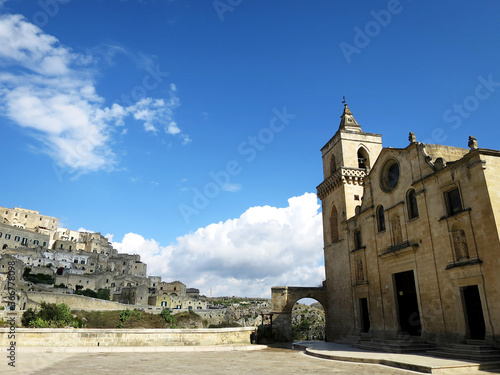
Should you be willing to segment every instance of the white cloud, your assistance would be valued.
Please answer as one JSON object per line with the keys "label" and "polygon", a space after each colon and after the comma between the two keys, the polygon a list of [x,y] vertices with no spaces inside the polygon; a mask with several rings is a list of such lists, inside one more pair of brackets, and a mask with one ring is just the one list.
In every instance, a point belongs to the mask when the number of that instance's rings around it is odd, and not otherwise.
{"label": "white cloud", "polygon": [[[59,166],[67,168],[73,172],[84,173],[103,169],[112,170],[117,163],[116,156],[111,147],[116,128],[125,125],[124,120],[131,115],[135,120],[143,122],[145,131],[157,132],[157,126],[163,126],[169,135],[179,134],[184,145],[187,136],[183,134],[173,119],[174,111],[181,103],[175,93],[177,89],[174,83],[170,85],[170,93],[167,99],[144,98],[136,103],[125,107],[117,104],[107,107],[102,104],[106,101],[96,93],[94,78],[94,60],[94,56],[75,53],[67,47],[61,45],[55,37],[45,34],[41,29],[25,20],[21,15],[0,15],[0,66],[4,71],[0,76],[0,113],[10,119],[14,124],[23,128],[42,145],[40,151],[50,155]],[[125,135],[126,131],[122,130],[120,134]]]}
{"label": "white cloud", "polygon": [[199,288],[203,294],[209,295],[211,289],[214,295],[269,296],[271,287],[281,285],[316,286],[324,280],[322,241],[322,221],[319,204],[315,194],[307,193],[301,196],[290,198],[288,207],[280,208],[267,206],[250,208],[238,218],[212,224],[177,239],[176,243],[168,246],[162,246],[153,239],[146,239],[139,234],[129,233],[125,235],[121,242],[114,242],[113,246],[121,252],[141,254],[141,259],[148,264],[148,275],[161,275],[164,280],[179,279],[190,287]]}

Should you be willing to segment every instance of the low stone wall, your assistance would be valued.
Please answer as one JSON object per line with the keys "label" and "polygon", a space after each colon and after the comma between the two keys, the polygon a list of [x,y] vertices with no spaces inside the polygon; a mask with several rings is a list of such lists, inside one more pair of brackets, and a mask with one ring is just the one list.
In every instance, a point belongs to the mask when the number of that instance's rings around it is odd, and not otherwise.
{"label": "low stone wall", "polygon": [[251,345],[250,337],[255,328],[248,327],[243,328],[197,329],[75,329],[69,328],[53,329],[47,328],[43,329],[15,328],[15,339],[9,339],[9,328],[0,328],[0,347],[8,348],[11,341],[15,341],[18,347],[77,347],[118,346],[201,346],[228,345]]}
{"label": "low stone wall", "polygon": [[[157,308],[153,306],[132,305],[119,303],[114,301],[110,301],[73,294],[57,294],[42,292],[27,292],[28,299],[38,304],[42,302],[59,304],[64,303],[69,306],[71,310],[116,310],[133,309],[141,307],[147,312],[157,311],[157,313],[161,313],[161,308]],[[27,307],[37,307],[31,305],[28,301]],[[147,309],[151,306],[151,310]]]}

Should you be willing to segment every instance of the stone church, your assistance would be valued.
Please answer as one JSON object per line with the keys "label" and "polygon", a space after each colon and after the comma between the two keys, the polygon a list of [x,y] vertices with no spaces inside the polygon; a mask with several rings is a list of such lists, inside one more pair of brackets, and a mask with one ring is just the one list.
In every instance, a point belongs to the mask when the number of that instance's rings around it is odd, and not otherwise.
{"label": "stone church", "polygon": [[322,149],[324,180],[317,188],[317,193],[322,202],[326,280],[323,286],[326,292],[327,332],[328,342],[352,335],[394,340],[403,336],[418,337],[429,343],[460,342],[473,339],[500,346],[500,151],[480,148],[475,137],[469,137],[468,148],[462,148],[418,143],[413,132],[409,136],[409,144],[404,148],[382,147],[382,135],[364,132],[345,103],[338,130]]}

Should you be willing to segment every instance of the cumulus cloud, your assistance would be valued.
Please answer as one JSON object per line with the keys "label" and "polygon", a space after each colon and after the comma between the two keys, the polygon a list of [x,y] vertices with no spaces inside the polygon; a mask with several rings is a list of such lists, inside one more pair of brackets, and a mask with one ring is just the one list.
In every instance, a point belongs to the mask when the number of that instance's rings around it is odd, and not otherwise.
{"label": "cumulus cloud", "polygon": [[324,273],[322,243],[322,221],[319,204],[315,194],[307,193],[301,196],[290,198],[287,207],[281,208],[266,206],[253,207],[244,212],[240,217],[222,222],[211,224],[192,233],[178,238],[174,244],[163,246],[153,239],[147,239],[136,233],[127,233],[120,242],[113,242],[113,246],[120,252],[141,254],[141,259],[148,264],[148,275],[161,275],[163,280],[170,281],[177,278],[190,287],[200,288],[201,293],[207,295],[212,291],[213,295],[230,295],[264,297],[269,297],[271,287],[281,285],[316,286],[324,280]]}
{"label": "cumulus cloud", "polygon": [[[0,15],[0,66],[4,70],[0,75],[0,113],[10,119],[12,123],[27,130],[29,134],[40,142],[41,151],[51,156],[59,166],[68,168],[72,171],[82,173],[104,169],[112,170],[118,161],[111,147],[116,128],[124,126],[126,118],[130,117],[143,123],[145,131],[157,132],[158,127],[163,127],[166,133],[172,135],[181,135],[182,144],[186,143],[187,136],[182,134],[174,119],[174,109],[180,105],[176,92],[176,86],[171,84],[168,99],[145,98],[126,106],[115,104],[108,106],[104,105],[105,100],[97,94],[94,81],[96,59],[91,55],[76,53],[69,48],[61,45],[55,37],[44,33],[41,29],[27,21],[20,15],[8,15]],[[127,134],[122,130],[119,134]]]}

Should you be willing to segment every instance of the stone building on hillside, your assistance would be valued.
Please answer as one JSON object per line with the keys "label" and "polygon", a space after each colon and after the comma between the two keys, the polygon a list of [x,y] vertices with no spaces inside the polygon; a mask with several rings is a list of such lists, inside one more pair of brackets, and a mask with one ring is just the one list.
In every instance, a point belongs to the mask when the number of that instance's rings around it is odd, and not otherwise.
{"label": "stone building on hillside", "polygon": [[[179,281],[163,282],[160,276],[147,276],[147,266],[137,254],[118,253],[107,238],[100,233],[81,231],[75,231],[65,228],[58,228],[59,219],[41,214],[37,211],[15,208],[11,209],[0,207],[0,294],[6,287],[4,282],[7,274],[3,274],[1,258],[10,259],[16,263],[16,272],[22,276],[24,269],[29,266],[34,277],[28,281],[20,277],[16,287],[17,292],[41,291],[62,294],[73,293],[81,289],[90,289],[94,291],[101,289],[108,289],[113,300],[131,304],[147,305],[149,297],[153,297],[153,305],[166,307],[168,298],[168,308],[197,309],[207,305],[199,302],[199,289],[186,289],[186,285]],[[55,282],[45,284],[35,277],[40,274],[53,276]],[[169,296],[161,301],[155,298],[160,296]],[[6,302],[0,300],[0,306],[5,307]],[[41,278],[44,282],[49,280]]]}
{"label": "stone building on hillside", "polygon": [[185,296],[186,294],[186,285],[179,281],[175,281],[171,282],[161,282],[159,285],[158,290],[158,294],[160,295],[165,294],[174,296]]}
{"label": "stone building on hillside", "polygon": [[51,231],[55,231],[58,226],[58,218],[48,216],[44,215],[40,215],[38,211],[24,209],[16,207],[12,209],[0,207],[0,217],[1,223],[19,227],[20,228],[35,231],[38,229],[45,229]]}
{"label": "stone building on hillside", "polygon": [[339,128],[322,149],[324,180],[317,188],[317,193],[322,202],[327,305],[327,338],[333,340],[350,335],[362,335],[375,338],[395,339],[402,335],[415,336],[432,343],[457,342],[472,338],[500,346],[500,151],[479,148],[475,137],[469,137],[468,149],[419,143],[412,132],[406,148],[382,148],[382,135],[363,132],[346,103]]}
{"label": "stone building on hillside", "polygon": [[36,248],[47,247],[50,239],[49,235],[42,233],[28,230],[21,227],[8,224],[0,224],[0,249],[15,248],[31,249]]}

